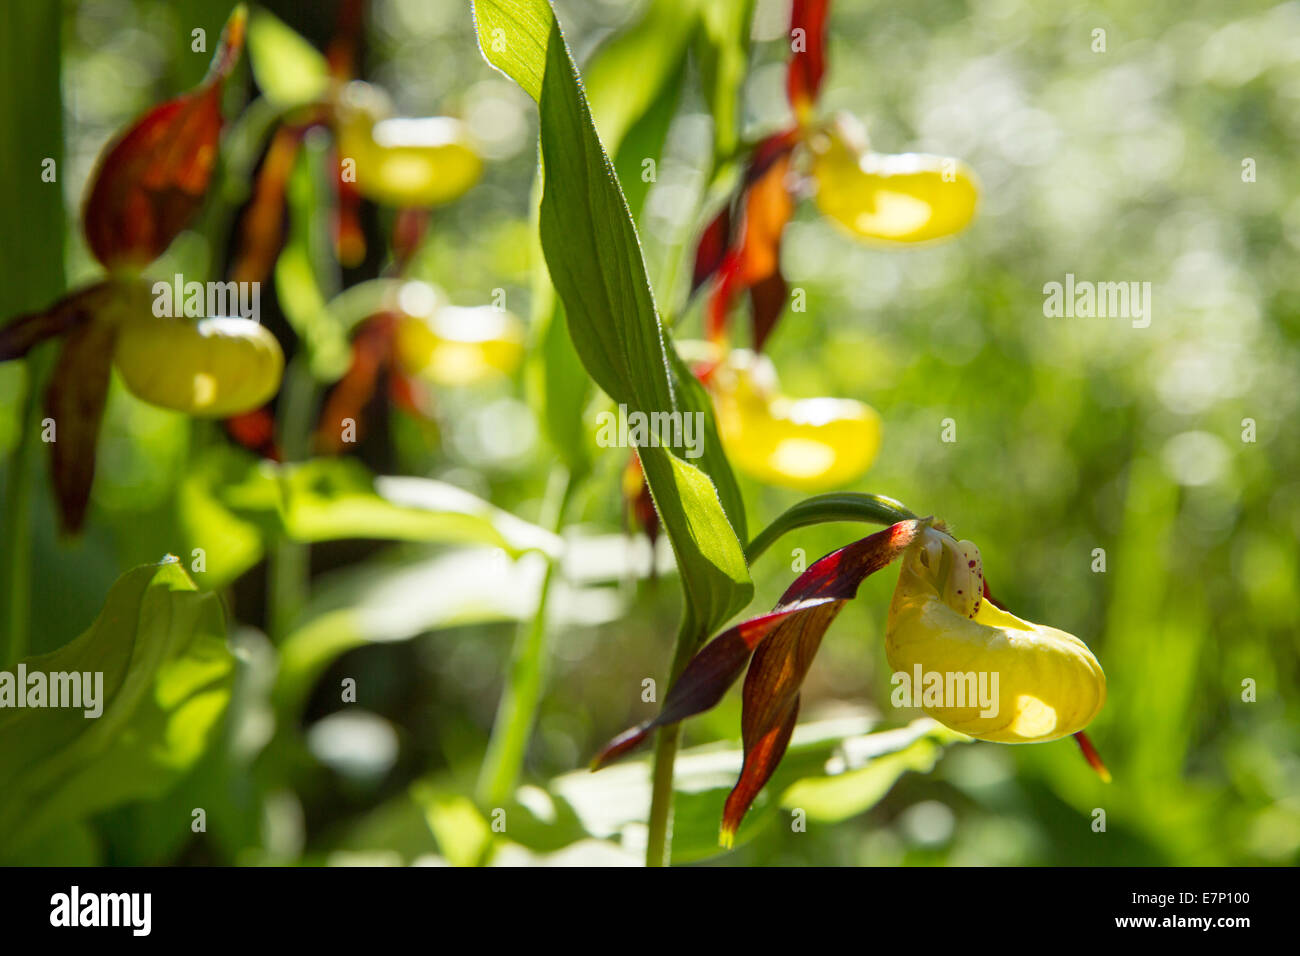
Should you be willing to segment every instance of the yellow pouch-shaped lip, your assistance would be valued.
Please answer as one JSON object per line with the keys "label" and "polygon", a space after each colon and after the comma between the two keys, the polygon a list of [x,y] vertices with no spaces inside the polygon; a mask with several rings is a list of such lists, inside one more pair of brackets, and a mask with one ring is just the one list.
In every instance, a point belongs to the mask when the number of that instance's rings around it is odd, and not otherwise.
{"label": "yellow pouch-shaped lip", "polygon": [[337,132],[340,158],[354,160],[356,189],[365,197],[383,204],[400,207],[441,205],[457,199],[477,183],[482,173],[482,160],[472,147],[465,125],[451,117],[406,118],[390,116],[391,107],[383,93],[365,83],[355,82],[347,85],[338,102]]}
{"label": "yellow pouch-shaped lip", "polygon": [[765,359],[755,359],[737,349],[741,357],[728,363],[729,367],[718,372],[714,397],[720,432],[729,458],[744,472],[764,482],[814,492],[840,487],[859,478],[872,465],[881,444],[880,416],[869,406],[856,400],[833,398],[790,399],[775,391],[775,377]]}
{"label": "yellow pouch-shaped lip", "polygon": [[121,323],[113,358],[126,386],[137,397],[152,404],[197,416],[224,417],[255,409],[270,399],[279,387],[285,362],[277,339],[259,323],[245,318],[206,318],[194,323],[179,318],[135,317]]}
{"label": "yellow pouch-shaped lip", "polygon": [[403,371],[439,385],[458,386],[470,385],[493,377],[512,374],[523,359],[525,337],[522,323],[511,313],[484,306],[471,308],[442,305],[427,315],[403,315],[398,324],[396,336],[396,356]]}
{"label": "yellow pouch-shaped lip", "polygon": [[[969,593],[972,586],[982,588],[982,576],[965,567],[966,560],[978,560],[978,550],[964,541],[958,550],[950,537],[931,528],[906,555],[889,613],[886,635],[886,655],[895,674],[905,674],[914,684],[916,675],[940,674],[945,687],[978,687],[981,676],[997,707],[985,708],[967,698],[967,706],[954,706],[958,701],[950,695],[943,698],[941,706],[925,706],[921,688],[913,688],[919,704],[928,715],[955,730],[980,739],[1008,743],[1045,742],[1076,733],[1091,723],[1106,701],[1106,681],[1101,666],[1083,640],[1058,629],[1025,621]],[[973,618],[952,606],[977,606]],[[958,595],[952,581],[968,584]],[[947,561],[934,560],[945,553]]]}
{"label": "yellow pouch-shaped lip", "polygon": [[816,185],[814,200],[820,210],[856,237],[887,243],[919,243],[948,237],[965,228],[974,217],[978,199],[977,178],[969,166],[960,160],[935,155],[912,153],[893,155],[870,152],[844,119],[813,135],[810,142],[813,154],[812,175]]}

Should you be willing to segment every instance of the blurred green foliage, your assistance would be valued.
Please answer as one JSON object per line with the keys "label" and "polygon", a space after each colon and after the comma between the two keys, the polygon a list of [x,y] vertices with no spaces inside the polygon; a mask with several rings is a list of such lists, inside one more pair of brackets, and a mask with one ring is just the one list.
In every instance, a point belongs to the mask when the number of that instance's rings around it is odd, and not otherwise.
{"label": "blurred green foliage", "polygon": [[[1216,864],[1300,862],[1300,460],[1296,376],[1300,363],[1300,53],[1300,8],[1293,3],[1101,4],[1069,11],[1021,0],[906,4],[840,2],[833,8],[824,109],[856,113],[879,149],[960,155],[983,180],[982,206],[974,227],[947,244],[899,252],[857,246],[803,203],[784,240],[785,276],[807,295],[807,312],[787,314],[767,346],[788,394],[858,397],[879,409],[885,424],[880,459],[854,490],[890,495],[980,544],[992,592],[1018,614],[1080,635],[1107,669],[1110,699],[1090,732],[1116,779],[1102,785],[1067,741],[1035,747],[909,743],[865,752],[894,760],[835,793],[856,739],[916,716],[892,712],[881,639],[893,572],[870,579],[830,632],[804,689],[803,724],[836,727],[831,744],[786,758],[814,779],[771,787],[724,864]],[[231,700],[207,754],[162,796],[124,799],[39,848],[46,861],[171,862],[482,862],[491,841],[492,809],[472,800],[518,622],[529,618],[541,577],[537,553],[495,551],[491,521],[451,535],[386,532],[311,545],[311,600],[279,649],[269,642],[263,536],[291,492],[231,453],[219,428],[144,405],[113,385],[88,531],[78,543],[57,541],[43,453],[33,457],[32,653],[53,652],[90,627],[122,572],[203,546],[213,555],[195,583],[220,594],[237,666]],[[651,580],[645,543],[620,537],[622,451],[592,448],[591,472],[570,503],[558,591],[551,601],[548,679],[499,861],[635,861],[642,763],[584,776],[585,760],[613,733],[651,713],[641,681],[665,676],[681,601],[668,564]],[[43,304],[95,272],[75,219],[93,160],[114,129],[202,76],[209,55],[190,51],[193,28],[214,38],[230,7],[224,0],[87,0],[62,4],[62,146],[55,110],[22,115],[54,82],[22,65],[5,19],[0,110],[5,142],[5,250],[45,249],[29,267],[6,255],[2,317]],[[488,163],[481,184],[440,211],[406,274],[438,284],[457,305],[482,305],[500,288],[516,315],[550,313],[534,307],[536,115],[527,96],[480,58],[468,9],[458,0],[372,0],[362,74],[387,88],[404,114],[462,116]],[[522,380],[438,392],[433,425],[381,408],[357,468],[333,479],[375,506],[369,473],[453,484],[525,523],[539,522],[554,453]],[[673,98],[656,179],[637,218],[655,298],[681,337],[699,334],[699,301],[685,309],[691,243],[718,198],[710,103],[693,57]],[[738,693],[687,726],[681,788],[696,760],[705,779],[679,798],[680,860],[702,859],[733,772],[741,720]],[[759,0],[740,109],[746,139],[784,123],[785,3]],[[1044,317],[1043,285],[1065,278],[1153,283],[1153,321]],[[827,524],[792,532],[754,565],[754,611],[768,609],[794,575],[795,548],[810,561],[867,531]],[[152,271],[200,274],[228,253],[219,226],[248,188],[239,173]],[[643,2],[557,0],[556,8],[580,67],[643,13]],[[0,458],[9,476],[22,414],[23,374],[13,362],[0,367]],[[266,4],[320,50],[333,31],[333,4]],[[760,529],[799,496],[740,479],[751,529]],[[291,343],[296,306],[263,291],[268,325]],[[366,208],[367,238],[381,251],[392,213]],[[63,155],[57,187],[39,183],[40,158]],[[244,64],[228,94],[235,110],[252,91]],[[806,802],[808,832],[793,832],[783,810]],[[190,832],[190,810],[208,809],[207,833]],[[360,688],[356,704],[339,702],[345,678]],[[1094,808],[1106,810],[1107,832],[1092,831]],[[949,417],[958,440],[939,439]]]}

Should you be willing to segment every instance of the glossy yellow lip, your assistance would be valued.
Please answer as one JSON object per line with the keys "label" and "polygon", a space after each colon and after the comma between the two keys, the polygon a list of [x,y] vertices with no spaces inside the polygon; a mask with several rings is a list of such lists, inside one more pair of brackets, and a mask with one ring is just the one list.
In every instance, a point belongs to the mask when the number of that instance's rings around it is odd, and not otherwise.
{"label": "glossy yellow lip", "polygon": [[969,166],[958,159],[927,154],[912,153],[893,155],[871,152],[843,118],[812,135],[810,142],[816,206],[826,215],[857,238],[885,243],[920,243],[949,237],[965,228],[973,220],[978,200],[977,178]]}
{"label": "glossy yellow lip", "polygon": [[742,359],[719,371],[714,392],[719,428],[728,456],[740,470],[764,482],[809,491],[822,491],[846,485],[861,476],[872,464],[881,444],[881,417],[869,406],[853,399],[827,398],[792,399],[777,393],[774,378],[764,383],[762,372]]}
{"label": "glossy yellow lip", "polygon": [[186,320],[148,316],[122,322],[118,335],[113,360],[129,391],[148,403],[198,416],[224,417],[252,410],[267,402],[279,388],[284,362],[282,350],[274,336],[256,321],[240,318],[207,318],[194,323]]}
{"label": "glossy yellow lip", "polygon": [[470,385],[493,377],[512,374],[522,361],[525,337],[522,323],[510,313],[487,307],[465,308],[442,304],[430,314],[421,316],[404,315],[398,323],[396,338],[396,354],[403,371],[440,385],[453,386]]}
{"label": "glossy yellow lip", "polygon": [[476,184],[482,174],[483,162],[470,143],[468,134],[462,122],[450,117],[405,118],[386,115],[391,108],[377,89],[356,81],[346,88],[338,106],[338,131],[340,157],[353,160],[356,190],[376,202],[399,207],[440,205],[458,198]]}
{"label": "glossy yellow lip", "polygon": [[889,613],[886,635],[886,655],[895,673],[953,675],[997,675],[995,708],[956,706],[947,698],[938,706],[920,704],[927,714],[949,727],[976,738],[1007,743],[1045,742],[1076,733],[1088,725],[1105,704],[1106,686],[1104,672],[1085,642],[1059,629],[1028,622],[998,608],[982,597],[982,574],[978,570],[978,550],[968,542],[956,542],[944,533],[929,529],[906,553]]}

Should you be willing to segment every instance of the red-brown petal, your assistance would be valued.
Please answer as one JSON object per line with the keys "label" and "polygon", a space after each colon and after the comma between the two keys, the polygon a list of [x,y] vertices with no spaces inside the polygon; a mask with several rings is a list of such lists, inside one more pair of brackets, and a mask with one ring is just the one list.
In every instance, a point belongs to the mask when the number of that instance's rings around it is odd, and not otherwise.
{"label": "red-brown petal", "polygon": [[697,245],[690,294],[694,294],[702,284],[715,274],[721,265],[731,241],[731,208],[727,204],[704,229]]}
{"label": "red-brown petal", "polygon": [[804,50],[792,53],[788,66],[787,79],[787,94],[789,102],[797,114],[807,114],[818,96],[825,69],[826,26],[829,8],[829,0],[794,0],[791,12],[791,36],[797,30],[803,30]]}
{"label": "red-brown petal", "polygon": [[269,407],[262,407],[225,419],[225,425],[227,432],[237,443],[265,458],[275,461],[281,461],[281,453],[275,441],[275,422]]}
{"label": "red-brown petal", "polygon": [[231,270],[231,279],[240,282],[263,282],[269,276],[283,243],[286,187],[297,156],[304,131],[302,127],[282,126],[275,133],[263,159],[255,181],[253,197],[243,212],[240,225],[240,242],[236,261]]}
{"label": "red-brown petal", "polygon": [[204,199],[215,163],[222,120],[220,108],[222,86],[243,45],[244,13],[240,6],[227,23],[209,76],[199,88],[156,106],[134,123],[102,156],[88,195],[83,221],[88,244],[95,257],[107,268],[124,266],[140,268],[157,258],[191,219]]}
{"label": "red-brown petal", "polygon": [[618,758],[641,743],[658,727],[670,725],[710,709],[718,703],[743,670],[753,651],[767,636],[775,631],[797,608],[792,608],[746,621],[726,631],[708,643],[693,657],[668,693],[660,713],[655,717],[631,728],[611,740],[593,759],[591,767],[596,770]]}
{"label": "red-brown petal", "polygon": [[0,362],[22,357],[31,349],[45,340],[57,336],[86,321],[92,313],[95,301],[105,294],[107,287],[105,282],[66,296],[45,311],[18,316],[0,329]]}
{"label": "red-brown petal", "polygon": [[844,605],[843,600],[825,602],[789,618],[757,649],[746,677],[743,695],[742,727],[745,761],[740,779],[728,798],[724,811],[723,834],[724,843],[734,833],[745,813],[774,771],[784,753],[798,708],[799,690],[826,631]]}
{"label": "red-brown petal", "polygon": [[[659,715],[633,727],[614,738],[592,759],[592,770],[599,769],[642,743],[655,728],[673,724],[714,707],[738,677],[752,653],[770,639],[776,648],[769,660],[766,653],[751,695],[748,678],[745,692],[746,719],[764,723],[766,708],[780,708],[796,693],[823,635],[844,601],[854,597],[863,579],[897,559],[925,525],[921,521],[911,520],[896,524],[815,561],[787,590],[773,612],[737,624],[708,643],[693,657],[669,691]],[[789,666],[789,682],[777,681],[782,666]],[[769,695],[775,703],[766,705]]]}
{"label": "red-brown petal", "polygon": [[729,848],[733,845],[736,832],[745,814],[784,756],[797,721],[800,699],[797,693],[785,706],[776,719],[762,734],[746,738],[746,753],[741,775],[725,802],[719,841],[723,847]]}
{"label": "red-brown petal", "polygon": [[375,395],[381,372],[391,366],[391,354],[394,320],[392,316],[386,314],[373,317],[364,323],[353,339],[351,363],[347,371],[331,391],[326,400],[321,415],[316,437],[316,444],[321,453],[338,454],[343,448],[343,424],[346,419],[351,419],[355,426],[357,439],[361,436],[364,410]]}
{"label": "red-brown petal", "polygon": [[1082,730],[1073,735],[1085,759],[1105,784],[1112,782],[1112,776],[1090,739]]}
{"label": "red-brown petal", "polygon": [[787,284],[779,269],[775,272],[750,286],[751,322],[754,351],[761,353],[768,337],[785,309],[788,289]]}
{"label": "red-brown petal", "polygon": [[64,341],[46,393],[46,413],[55,423],[55,441],[51,442],[51,471],[62,531],[71,534],[79,532],[83,525],[94,477],[97,441],[111,375],[111,359],[117,330],[109,323],[90,321],[73,330]]}

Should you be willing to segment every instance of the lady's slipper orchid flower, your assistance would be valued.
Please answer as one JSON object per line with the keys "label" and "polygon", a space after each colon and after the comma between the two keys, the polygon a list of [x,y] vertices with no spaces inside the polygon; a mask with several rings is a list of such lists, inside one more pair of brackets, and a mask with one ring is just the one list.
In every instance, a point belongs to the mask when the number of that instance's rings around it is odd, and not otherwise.
{"label": "lady's slipper orchid flower", "polygon": [[511,313],[490,307],[459,307],[448,304],[445,294],[428,283],[412,280],[403,282],[392,307],[362,322],[354,335],[351,365],[326,399],[317,434],[317,444],[323,451],[335,453],[342,450],[342,423],[349,418],[361,426],[363,410],[376,394],[382,377],[387,379],[389,395],[396,404],[418,417],[427,417],[422,397],[428,385],[452,387],[473,385],[514,373],[522,360],[525,344],[524,325]]}
{"label": "lady's slipper orchid flower", "polygon": [[830,0],[793,0],[790,35],[805,37],[806,47],[793,53],[787,70],[787,95],[797,124],[760,141],[749,156],[737,194],[708,224],[697,246],[692,291],[714,280],[705,323],[710,340],[724,340],[731,306],[737,294],[750,293],[753,349],[760,352],[785,307],[787,285],[780,268],[780,241],[798,195],[804,191],[797,173],[809,171],[817,208],[857,238],[888,244],[921,242],[948,237],[965,228],[974,216],[978,189],[973,171],[958,159],[916,154],[892,155],[872,153],[852,120],[843,117],[822,124],[815,119],[815,107],[825,70],[825,42]]}
{"label": "lady's slipper orchid flower", "polygon": [[444,305],[426,314],[400,316],[396,331],[396,358],[403,372],[443,386],[462,386],[475,384],[495,376],[512,374],[522,361],[525,344],[524,326],[513,314],[489,306],[465,307]]}
{"label": "lady's slipper orchid flower", "polygon": [[851,117],[843,114],[812,136],[808,144],[813,155],[812,176],[816,185],[814,200],[821,212],[834,220],[855,237],[885,243],[918,243],[950,236],[965,228],[974,217],[978,194],[974,172],[961,160],[924,154],[882,155],[869,151],[861,126]]}
{"label": "lady's slipper orchid flower", "polygon": [[903,557],[899,580],[890,609],[885,641],[887,659],[896,673],[964,674],[974,672],[997,676],[997,701],[987,710],[973,700],[969,706],[928,706],[922,696],[921,707],[930,716],[953,729],[979,739],[1007,743],[1045,742],[1079,732],[1095,718],[1106,699],[1106,681],[1101,667],[1085,643],[1067,632],[1021,620],[984,598],[982,562],[976,546],[927,527]]}
{"label": "lady's slipper orchid flower", "polygon": [[128,389],[147,402],[193,414],[220,415],[256,407],[278,388],[283,359],[278,342],[255,321],[233,318],[208,318],[196,326],[182,318],[164,318],[153,315],[150,285],[139,272],[162,253],[196,213],[208,189],[215,163],[222,122],[220,103],[222,88],[242,49],[246,15],[242,4],[229,17],[207,77],[197,89],[151,109],[106,149],[92,178],[82,219],[89,248],[111,277],[69,294],[45,312],[19,317],[0,331],[0,361],[21,357],[43,340],[65,336],[46,393],[45,408],[57,427],[57,441],[51,442],[52,475],[63,531],[77,532],[83,524],[94,476],[96,444],[114,362]]}
{"label": "lady's slipper orchid flower", "polygon": [[226,417],[260,407],[277,392],[284,367],[283,353],[276,338],[260,323],[240,318],[206,318],[194,323],[148,315],[129,318],[120,325],[113,359],[129,391],[146,402],[195,416]]}
{"label": "lady's slipper orchid flower", "polygon": [[354,80],[343,89],[334,112],[340,157],[355,162],[355,187],[362,196],[383,204],[400,207],[441,205],[460,197],[477,183],[482,173],[482,161],[471,145],[464,126],[459,120],[449,117],[408,118],[395,116],[387,96],[377,86]]}
{"label": "lady's slipper orchid flower", "polygon": [[774,368],[768,358],[743,350],[733,350],[726,360],[707,374],[707,385],[713,396],[720,433],[730,460],[742,471],[766,483],[811,491],[820,491],[842,486],[861,476],[873,463],[881,442],[881,419],[872,407],[853,399],[827,398],[791,399],[779,393]]}
{"label": "lady's slipper orchid flower", "polygon": [[[309,129],[325,127],[333,134],[335,161],[334,241],[337,258],[345,267],[357,267],[366,256],[366,243],[359,213],[362,197],[399,210],[425,209],[454,201],[475,185],[482,173],[482,162],[460,120],[449,117],[398,117],[389,95],[382,88],[355,77],[363,26],[363,0],[342,0],[338,7],[335,33],[325,56],[270,13],[259,10],[254,19],[250,51],[254,76],[267,99],[286,111],[262,163],[251,201],[243,216],[240,271],[255,280],[268,275],[282,241],[285,186],[303,136]],[[286,70],[277,51],[289,50],[294,69]]]}
{"label": "lady's slipper orchid flower", "polygon": [[[742,730],[744,761],[740,777],[724,804],[720,844],[731,847],[739,823],[784,756],[798,716],[800,688],[828,627],[866,577],[902,557],[905,563],[890,617],[889,633],[901,656],[888,655],[893,666],[918,664],[926,671],[1000,669],[1012,694],[1006,716],[998,725],[981,725],[960,712],[949,726],[970,727],[986,739],[1002,740],[1012,732],[1018,741],[1047,740],[1078,731],[1098,711],[1105,696],[1100,667],[1081,641],[1053,629],[1032,625],[997,609],[980,611],[987,606],[977,551],[967,543],[958,543],[933,527],[930,519],[911,519],[899,523],[819,559],[791,585],[773,611],[730,628],[703,647],[687,665],[667,695],[659,715],[616,736],[593,758],[592,769],[599,769],[643,742],[656,729],[713,708],[750,662],[743,692]],[[1080,733],[1079,740],[1090,763],[1105,775],[1094,751]],[[1046,728],[1046,707],[1058,714],[1054,728]]]}

